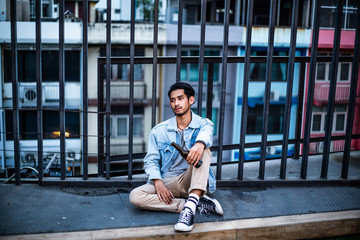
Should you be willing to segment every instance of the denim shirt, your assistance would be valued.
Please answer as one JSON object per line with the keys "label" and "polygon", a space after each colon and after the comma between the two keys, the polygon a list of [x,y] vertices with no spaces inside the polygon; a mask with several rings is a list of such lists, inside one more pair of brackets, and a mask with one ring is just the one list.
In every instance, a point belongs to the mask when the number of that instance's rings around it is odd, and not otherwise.
{"label": "denim shirt", "polygon": [[[171,146],[171,142],[175,142],[180,145],[180,139],[177,126],[176,117],[173,117],[155,126],[151,131],[148,144],[148,150],[144,160],[145,171],[149,181],[153,179],[162,179],[164,174],[170,167],[175,160],[178,152],[175,148]],[[211,146],[213,142],[213,138],[214,124],[209,119],[203,118],[192,112],[192,119],[188,127],[183,131],[186,148],[190,149],[197,141],[201,140],[206,143],[207,148]],[[213,193],[216,189],[216,182],[214,174],[210,167],[209,174],[209,191]]]}

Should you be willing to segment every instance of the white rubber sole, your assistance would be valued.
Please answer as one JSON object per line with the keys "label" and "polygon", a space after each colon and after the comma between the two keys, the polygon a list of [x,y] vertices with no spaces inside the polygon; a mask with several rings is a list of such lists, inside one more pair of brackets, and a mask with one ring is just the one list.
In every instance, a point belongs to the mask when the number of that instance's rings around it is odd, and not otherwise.
{"label": "white rubber sole", "polygon": [[224,212],[219,202],[215,199],[208,197],[210,196],[204,195],[203,197],[209,200],[210,200],[215,203],[215,209],[217,214],[222,215],[223,215]]}
{"label": "white rubber sole", "polygon": [[184,232],[188,232],[192,230],[193,229],[193,225],[189,226],[186,225],[182,223],[178,223],[174,225],[176,226],[174,227],[176,231]]}

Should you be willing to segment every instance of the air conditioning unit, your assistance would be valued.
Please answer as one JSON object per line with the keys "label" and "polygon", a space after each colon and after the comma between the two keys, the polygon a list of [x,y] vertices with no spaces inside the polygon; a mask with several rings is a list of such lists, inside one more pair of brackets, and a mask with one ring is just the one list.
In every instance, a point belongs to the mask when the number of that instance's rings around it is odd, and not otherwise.
{"label": "air conditioning unit", "polygon": [[270,97],[270,101],[279,101],[280,97],[280,91],[278,90],[273,90],[272,92],[271,90]]}
{"label": "air conditioning unit", "polygon": [[270,146],[266,147],[266,154],[269,155],[275,155],[276,150],[275,147],[276,146]]}
{"label": "air conditioning unit", "polygon": [[37,102],[37,96],[36,85],[30,85],[28,86],[20,85],[20,89],[19,93],[20,103],[21,106],[36,106]]}
{"label": "air conditioning unit", "polygon": [[[278,90],[274,90],[270,92],[270,101],[279,101],[280,97],[280,91]],[[264,95],[263,100],[265,103],[266,98],[265,94]]]}
{"label": "air conditioning unit", "polygon": [[36,166],[36,159],[37,157],[35,153],[33,152],[25,152],[23,155],[22,161],[22,165],[32,166]]}

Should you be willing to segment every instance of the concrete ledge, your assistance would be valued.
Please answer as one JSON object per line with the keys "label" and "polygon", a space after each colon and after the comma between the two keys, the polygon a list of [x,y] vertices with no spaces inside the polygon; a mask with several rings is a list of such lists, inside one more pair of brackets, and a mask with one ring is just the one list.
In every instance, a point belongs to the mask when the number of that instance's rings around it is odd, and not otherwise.
{"label": "concrete ledge", "polygon": [[0,240],[28,240],[51,239],[55,240],[72,239],[165,239],[231,239],[298,239],[315,238],[356,234],[360,234],[360,210],[333,212],[311,214],[284,216],[264,218],[247,219],[230,221],[201,223],[195,224],[193,231],[189,233],[178,233],[174,231],[173,225],[132,228],[112,229],[92,231],[74,232],[36,234],[22,235],[0,236]]}

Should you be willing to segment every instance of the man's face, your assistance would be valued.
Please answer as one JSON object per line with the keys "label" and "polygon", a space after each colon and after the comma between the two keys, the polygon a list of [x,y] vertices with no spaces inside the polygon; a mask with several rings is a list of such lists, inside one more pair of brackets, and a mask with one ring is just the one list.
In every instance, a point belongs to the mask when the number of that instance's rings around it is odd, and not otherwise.
{"label": "man's face", "polygon": [[173,91],[172,91],[170,95],[170,104],[173,111],[175,115],[180,116],[182,116],[183,115],[189,111],[191,106],[194,102],[194,97],[192,96],[189,98],[188,98],[183,89],[178,89]]}

